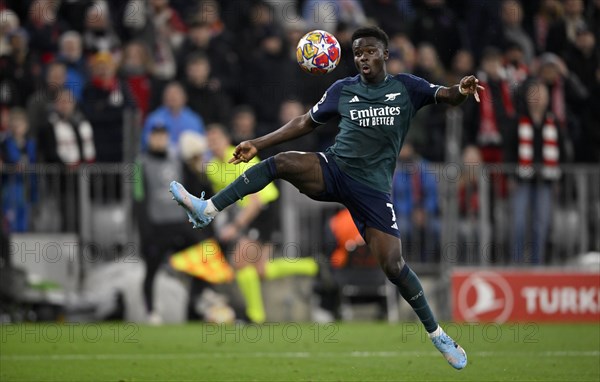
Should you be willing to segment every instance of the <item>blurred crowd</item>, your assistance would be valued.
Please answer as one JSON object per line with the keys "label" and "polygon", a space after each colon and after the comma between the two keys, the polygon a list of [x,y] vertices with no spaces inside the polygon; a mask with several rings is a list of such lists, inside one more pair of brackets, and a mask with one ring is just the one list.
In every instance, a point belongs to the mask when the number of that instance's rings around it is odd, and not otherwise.
{"label": "blurred crowd", "polygon": [[[166,131],[169,151],[189,161],[198,153],[187,154],[180,137],[189,132],[203,137],[216,125],[234,144],[269,132],[308,110],[336,79],[355,74],[350,38],[354,28],[376,23],[390,35],[388,71],[413,73],[439,85],[453,85],[466,75],[475,74],[485,88],[481,103],[467,102],[462,105],[462,132],[459,139],[464,162],[475,163],[518,164],[516,180],[541,179],[548,183],[560,178],[560,163],[600,163],[600,48],[600,0],[456,0],[340,0],[252,0],[5,0],[0,6],[0,129],[1,164],[53,163],[72,169],[84,163],[119,163],[151,151],[151,134]],[[400,165],[396,179],[395,202],[404,236],[417,235],[414,225],[439,233],[439,222],[423,218],[439,214],[436,185],[424,172],[407,171]],[[399,162],[448,162],[446,106],[423,109],[415,120]],[[333,32],[342,46],[342,60],[334,73],[324,76],[309,76],[298,69],[295,59],[296,43],[305,32],[318,28]],[[334,120],[307,137],[261,152],[262,158],[284,150],[322,151],[330,145],[337,131]],[[34,203],[35,192],[25,194],[17,187],[3,192],[3,207],[14,231],[27,231],[26,210],[17,206]],[[463,181],[459,207],[464,216],[477,209],[478,201],[469,195],[470,179]],[[197,143],[201,155],[208,161],[214,156],[204,143]],[[126,135],[137,137],[134,151],[123,142]],[[530,191],[525,190],[514,208],[523,208]],[[137,123],[127,123],[127,110],[138,116]],[[540,202],[540,214],[548,203]]]}

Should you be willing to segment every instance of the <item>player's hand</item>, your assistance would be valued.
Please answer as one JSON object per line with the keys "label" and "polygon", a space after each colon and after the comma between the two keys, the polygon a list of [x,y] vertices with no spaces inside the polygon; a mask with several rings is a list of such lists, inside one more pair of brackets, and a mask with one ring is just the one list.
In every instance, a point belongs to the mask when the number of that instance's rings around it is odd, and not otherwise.
{"label": "player's hand", "polygon": [[459,90],[461,94],[466,95],[473,94],[477,102],[480,102],[480,98],[478,92],[479,91],[483,91],[486,89],[479,85],[479,81],[476,77],[471,75],[472,76],[467,76],[461,79],[459,86]]}
{"label": "player's hand", "polygon": [[246,163],[256,156],[258,152],[257,148],[249,141],[243,141],[236,147],[234,151],[233,156],[228,162],[236,165],[242,162]]}

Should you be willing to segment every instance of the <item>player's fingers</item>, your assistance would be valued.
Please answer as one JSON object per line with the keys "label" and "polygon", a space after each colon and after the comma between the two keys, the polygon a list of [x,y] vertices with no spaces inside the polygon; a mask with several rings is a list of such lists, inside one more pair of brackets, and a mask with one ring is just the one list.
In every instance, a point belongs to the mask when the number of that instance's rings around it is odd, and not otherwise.
{"label": "player's fingers", "polygon": [[484,91],[485,89],[483,86],[477,85],[477,90]]}
{"label": "player's fingers", "polygon": [[475,99],[478,103],[480,102],[480,98],[478,93],[476,90],[474,93],[474,97]]}
{"label": "player's fingers", "polygon": [[229,159],[228,163],[232,163],[234,161],[238,159],[240,154],[239,154],[236,149],[232,155],[232,158]]}

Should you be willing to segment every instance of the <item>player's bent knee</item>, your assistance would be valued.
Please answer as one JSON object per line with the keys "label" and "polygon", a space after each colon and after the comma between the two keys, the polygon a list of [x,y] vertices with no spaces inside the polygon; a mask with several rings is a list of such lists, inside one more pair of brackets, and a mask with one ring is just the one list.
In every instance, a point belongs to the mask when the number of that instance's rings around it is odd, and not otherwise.
{"label": "player's bent knee", "polygon": [[395,253],[388,253],[385,257],[381,264],[382,269],[386,275],[390,279],[397,279],[400,275],[401,271],[405,264],[404,259],[398,253],[394,252]]}

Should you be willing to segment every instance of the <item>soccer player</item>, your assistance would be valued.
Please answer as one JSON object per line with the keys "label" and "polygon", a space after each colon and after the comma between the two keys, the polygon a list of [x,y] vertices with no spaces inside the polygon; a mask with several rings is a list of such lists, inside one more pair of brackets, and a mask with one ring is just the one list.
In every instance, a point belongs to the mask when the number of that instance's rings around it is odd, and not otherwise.
{"label": "soccer player", "polygon": [[388,75],[385,63],[389,56],[387,34],[377,27],[365,27],[354,31],[352,38],[352,50],[359,75],[336,81],[309,112],[290,121],[279,129],[264,136],[239,143],[229,162],[236,164],[250,161],[260,150],[310,133],[318,126],[337,116],[341,117],[338,134],[334,144],[323,153],[285,152],[269,158],[252,167],[209,200],[190,195],[180,183],[172,182],[170,188],[174,198],[186,211],[194,227],[200,228],[209,224],[219,212],[243,197],[258,191],[277,178],[290,182],[301,192],[315,200],[340,202],[348,208],[359,231],[372,252],[378,257],[381,266],[389,280],[397,286],[401,295],[411,306],[425,327],[434,345],[454,368],[461,369],[467,365],[466,352],[442,330],[431,311],[418,278],[404,261],[401,252],[401,243],[391,197],[391,184],[397,158],[412,118],[422,106],[442,102],[458,106],[472,93],[478,101],[478,90],[482,90],[474,76],[464,77],[459,84],[448,88],[432,84],[420,78],[408,74]]}

